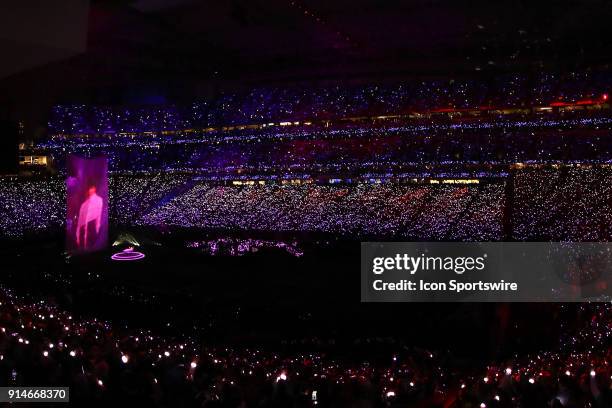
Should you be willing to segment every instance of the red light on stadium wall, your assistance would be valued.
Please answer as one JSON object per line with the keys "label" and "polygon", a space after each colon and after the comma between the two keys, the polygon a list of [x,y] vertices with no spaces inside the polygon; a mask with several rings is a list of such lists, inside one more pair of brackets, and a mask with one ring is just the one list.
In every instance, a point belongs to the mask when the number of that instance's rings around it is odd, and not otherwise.
{"label": "red light on stadium wall", "polygon": [[608,98],[608,94],[606,93],[604,93],[602,97],[602,98],[605,102]]}

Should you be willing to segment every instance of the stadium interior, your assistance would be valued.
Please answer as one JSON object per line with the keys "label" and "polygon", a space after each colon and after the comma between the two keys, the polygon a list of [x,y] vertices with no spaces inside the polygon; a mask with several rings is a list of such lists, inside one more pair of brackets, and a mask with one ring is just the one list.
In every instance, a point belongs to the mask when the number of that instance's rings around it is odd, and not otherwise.
{"label": "stadium interior", "polygon": [[[72,405],[94,407],[115,404],[161,407],[448,407],[612,407],[612,304],[608,301],[575,303],[360,303],[360,243],[374,241],[439,242],[608,242],[612,240],[612,84],[611,3],[605,0],[565,1],[322,0],[66,0],[61,3],[25,0],[0,5],[0,251],[4,259],[0,274],[0,387],[67,386]],[[106,160],[108,177],[99,185],[87,163],[96,158]],[[85,251],[92,234],[109,234],[99,251]],[[79,208],[70,202],[76,191],[87,199]],[[77,184],[83,174],[90,178],[87,185]]]}

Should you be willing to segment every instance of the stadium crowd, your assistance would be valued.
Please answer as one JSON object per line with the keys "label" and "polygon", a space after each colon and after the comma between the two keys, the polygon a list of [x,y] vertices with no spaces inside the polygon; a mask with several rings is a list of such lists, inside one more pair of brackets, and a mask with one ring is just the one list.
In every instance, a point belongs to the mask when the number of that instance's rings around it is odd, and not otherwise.
{"label": "stadium crowd", "polygon": [[208,255],[215,256],[219,255],[240,256],[248,254],[252,254],[260,251],[275,250],[289,254],[296,257],[301,257],[304,253],[295,242],[291,243],[275,240],[248,239],[232,238],[219,238],[212,240],[191,240],[186,242],[185,245],[188,248],[196,248]]}
{"label": "stadium crowd", "polygon": [[[475,185],[357,182],[349,184],[285,184],[224,185],[208,181],[188,173],[171,173],[111,176],[109,186],[111,224],[121,226],[140,225],[184,228],[322,232],[349,237],[398,237],[403,239],[466,240],[480,241],[510,239],[522,241],[539,240],[566,241],[609,241],[612,235],[611,186],[612,170],[607,166],[583,166],[543,169],[531,168],[515,171],[512,176]],[[3,237],[15,237],[63,228],[65,219],[65,185],[60,177],[24,179],[0,177],[0,232]],[[511,235],[504,231],[505,221],[512,225]],[[508,184],[515,191],[508,197]]]}
{"label": "stadium crowd", "polygon": [[[301,185],[273,185],[231,186],[215,185],[183,174],[173,175],[162,175],[134,177],[117,176],[110,179],[110,214],[112,224],[121,226],[138,225],[185,228],[320,232],[352,237],[366,236],[379,237],[392,236],[417,239],[427,237],[433,240],[498,240],[502,238],[502,215],[504,199],[504,186],[500,183],[480,186],[420,185],[386,183],[382,184],[326,185],[307,184]],[[65,190],[60,179],[52,178],[34,182],[28,181],[0,183],[0,195],[4,200],[0,229],[3,236],[18,237],[26,233],[60,228],[63,224]]]}
{"label": "stadium crowd", "polygon": [[612,236],[612,212],[610,211],[612,199],[611,177],[612,173],[609,168],[583,168],[566,168],[558,170],[542,170],[518,172],[514,182],[515,190],[513,220],[515,224],[513,233],[515,240],[530,241],[546,240],[557,241],[609,241]]}
{"label": "stadium crowd", "polygon": [[25,232],[34,233],[40,233],[58,228],[65,224],[66,213],[65,206],[65,189],[64,180],[59,178],[52,178],[24,180],[14,177],[0,177],[0,237],[21,237]]}
{"label": "stadium crowd", "polygon": [[158,135],[131,135],[107,138],[96,137],[51,139],[44,144],[59,169],[64,168],[67,151],[90,156],[101,154],[108,156],[110,169],[117,172],[197,171],[223,178],[232,178],[239,174],[307,174],[338,173],[351,169],[352,173],[362,174],[370,172],[394,173],[410,167],[420,167],[424,164],[436,165],[499,164],[505,165],[518,162],[548,163],[565,162],[609,162],[612,158],[612,145],[608,137],[612,124],[612,119],[604,117],[537,118],[502,120],[483,120],[449,123],[442,121],[424,122],[420,124],[375,124],[367,123],[328,127],[318,126],[214,132],[210,134]]}
{"label": "stadium crowd", "polygon": [[[398,237],[403,239],[470,240],[480,241],[510,239],[522,241],[609,241],[612,236],[611,188],[612,170],[607,166],[582,166],[577,167],[527,168],[514,172],[512,176],[476,185],[385,183],[324,184],[308,183],[296,185],[288,184],[220,185],[186,173],[164,173],[149,175],[112,175],[109,184],[111,224],[120,226],[141,225],[185,228],[323,232],[350,237]],[[65,188],[63,179],[56,177],[25,179],[6,177],[0,179],[0,236],[5,237],[20,237],[27,233],[37,233],[62,228],[65,221]],[[507,205],[511,206],[509,218],[512,228],[510,236],[504,233],[504,211]],[[508,197],[507,183],[514,189],[513,197]]]}
{"label": "stadium crowd", "polygon": [[194,103],[188,106],[137,106],[125,109],[116,109],[109,107],[91,107],[83,105],[68,105],[58,106],[54,109],[49,125],[50,135],[119,133],[124,132],[150,132],[202,128],[214,126],[244,125],[282,121],[312,121],[367,116],[374,116],[405,113],[413,111],[429,111],[443,108],[464,109],[522,107],[546,105],[559,101],[599,100],[610,87],[611,79],[606,72],[576,72],[562,75],[550,73],[527,75],[506,75],[486,80],[474,80],[466,79],[407,81],[396,83],[370,84],[333,84],[329,85],[297,84],[280,87],[257,88],[230,94],[221,94],[213,99]]}
{"label": "stadium crowd", "polygon": [[428,237],[433,240],[500,240],[502,235],[501,222],[504,189],[502,184],[477,187],[419,186],[392,184],[360,184],[345,187],[312,185],[290,186],[211,186],[207,183],[199,182],[190,190],[143,216],[137,223],[145,225],[162,225],[178,227],[203,227],[213,229],[326,232],[350,237],[365,236],[420,238]]}
{"label": "stadium crowd", "polygon": [[[572,319],[563,323],[564,331],[555,350],[528,355],[515,354],[511,359],[474,365],[470,369],[462,368],[445,353],[403,347],[376,362],[360,360],[337,360],[321,352],[276,352],[257,348],[221,346],[193,337],[160,335],[148,330],[123,328],[97,319],[74,316],[52,302],[19,296],[5,288],[0,288],[0,382],[12,386],[34,384],[51,386],[70,385],[70,402],[88,401],[89,406],[105,406],[112,401],[174,407],[308,407],[397,407],[401,406],[428,407],[610,407],[612,395],[612,345],[612,315],[609,304],[583,304],[571,310]],[[361,340],[376,343],[375,338]]]}
{"label": "stadium crowd", "polygon": [[[93,2],[86,15],[86,44],[77,57],[40,65],[34,55],[27,73],[11,64],[1,106],[6,105],[6,131],[20,141],[19,170],[24,177],[0,177],[0,248],[8,259],[0,284],[0,387],[69,387],[71,405],[92,407],[125,406],[227,408],[488,408],[612,408],[612,304],[601,296],[608,283],[598,273],[612,258],[606,248],[591,252],[587,245],[560,244],[544,254],[555,276],[593,302],[526,305],[491,303],[383,305],[359,303],[354,295],[360,279],[348,280],[345,272],[358,264],[358,241],[612,241],[612,84],[601,20],[589,7],[562,8],[517,1],[515,13],[500,15],[489,4],[472,5],[473,17],[451,2],[418,2],[373,13],[376,2],[321,7],[321,14],[298,1],[262,3],[236,0],[227,5],[179,1]],[[97,183],[102,165],[91,171],[67,165],[69,155],[108,157],[108,192]],[[41,107],[68,97],[81,103],[53,106],[44,140],[38,140]],[[85,200],[74,200],[66,174],[83,182]],[[463,257],[449,259],[459,276],[473,259]],[[52,77],[56,81],[44,98],[35,99],[40,84]],[[204,94],[209,96],[182,104],[153,102]],[[62,245],[66,223],[78,250]],[[397,21],[400,35],[374,30]],[[79,212],[66,222],[67,202]],[[117,107],[82,103],[122,103]]]}

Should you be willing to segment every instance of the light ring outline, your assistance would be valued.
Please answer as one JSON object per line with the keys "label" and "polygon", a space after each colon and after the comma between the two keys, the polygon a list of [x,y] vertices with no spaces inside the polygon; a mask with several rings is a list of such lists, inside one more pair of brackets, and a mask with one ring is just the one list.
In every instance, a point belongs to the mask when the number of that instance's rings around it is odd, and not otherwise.
{"label": "light ring outline", "polygon": [[111,256],[111,259],[115,261],[134,261],[139,260],[145,258],[145,254],[141,252],[135,251],[131,248],[127,248],[122,251],[116,253]]}

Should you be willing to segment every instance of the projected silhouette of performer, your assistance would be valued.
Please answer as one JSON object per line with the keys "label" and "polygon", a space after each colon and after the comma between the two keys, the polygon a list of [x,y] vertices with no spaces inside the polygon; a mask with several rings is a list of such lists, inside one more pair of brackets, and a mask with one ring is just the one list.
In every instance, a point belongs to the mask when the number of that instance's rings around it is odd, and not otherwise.
{"label": "projected silhouette of performer", "polygon": [[[79,211],[76,233],[76,241],[77,247],[82,246],[86,250],[89,246],[88,235],[90,223],[95,222],[95,236],[93,240],[94,243],[100,230],[102,218],[103,200],[97,193],[96,186],[90,186],[88,190],[88,197],[81,205]],[[83,230],[83,239],[81,242],[81,230]]]}

